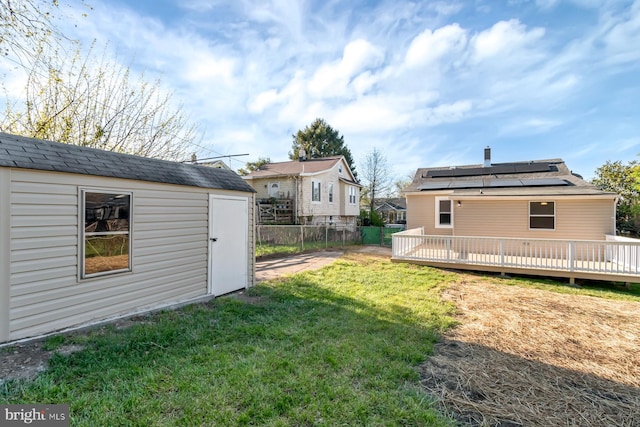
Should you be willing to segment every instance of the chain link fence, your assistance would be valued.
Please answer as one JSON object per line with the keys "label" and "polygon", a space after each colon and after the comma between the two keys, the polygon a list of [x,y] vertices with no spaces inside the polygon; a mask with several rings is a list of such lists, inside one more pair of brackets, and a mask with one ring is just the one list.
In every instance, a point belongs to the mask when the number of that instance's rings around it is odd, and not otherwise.
{"label": "chain link fence", "polygon": [[272,254],[298,253],[307,250],[334,248],[341,248],[346,246],[368,244],[391,245],[391,234],[401,229],[390,229],[383,227],[362,227],[327,225],[314,226],[306,225],[256,225],[256,256],[262,256]]}

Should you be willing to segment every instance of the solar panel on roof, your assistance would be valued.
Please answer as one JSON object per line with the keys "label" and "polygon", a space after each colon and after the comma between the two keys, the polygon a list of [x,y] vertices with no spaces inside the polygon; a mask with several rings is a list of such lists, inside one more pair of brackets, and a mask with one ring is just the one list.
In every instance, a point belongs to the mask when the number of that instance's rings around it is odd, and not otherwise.
{"label": "solar panel on roof", "polygon": [[551,170],[549,163],[545,162],[540,163],[522,164],[516,164],[515,169],[516,173],[528,173],[543,172],[547,172]]}
{"label": "solar panel on roof", "polygon": [[430,177],[436,178],[443,177],[452,177],[453,175],[453,170],[449,169],[448,170],[442,169],[444,170],[432,170],[428,171],[426,176],[423,176],[423,178]]}
{"label": "solar panel on roof", "polygon": [[469,176],[480,176],[489,174],[491,172],[487,169],[489,168],[477,167],[473,167],[475,168],[458,168],[454,170],[454,176],[458,177]]}
{"label": "solar panel on roof", "polygon": [[490,168],[492,174],[510,174],[515,173],[516,170],[514,165],[496,165],[498,166],[493,166]]}
{"label": "solar panel on roof", "polygon": [[566,186],[571,185],[566,180],[558,178],[541,178],[537,179],[523,179],[522,181],[525,186]]}
{"label": "solar panel on roof", "polygon": [[493,188],[508,187],[522,187],[523,185],[522,181],[518,179],[490,179],[485,181],[485,186]]}
{"label": "solar panel on roof", "polygon": [[436,182],[424,183],[417,187],[417,189],[421,191],[426,190],[447,189],[451,183],[452,182],[447,180],[447,181]]}
{"label": "solar panel on roof", "polygon": [[468,180],[452,181],[449,187],[450,188],[454,189],[473,188],[482,188],[483,186],[483,180],[479,179],[477,180]]}

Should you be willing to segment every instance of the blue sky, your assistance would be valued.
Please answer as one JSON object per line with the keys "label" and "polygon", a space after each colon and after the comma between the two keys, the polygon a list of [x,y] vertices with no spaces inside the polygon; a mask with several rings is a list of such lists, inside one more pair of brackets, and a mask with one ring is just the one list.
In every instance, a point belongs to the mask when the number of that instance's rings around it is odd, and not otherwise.
{"label": "blue sky", "polygon": [[286,161],[293,134],[320,116],[341,133],[359,166],[373,146],[383,150],[395,175],[404,178],[420,167],[482,163],[483,147],[491,146],[494,163],[562,157],[571,169],[589,179],[606,160],[636,161],[640,152],[640,1],[576,0],[365,1],[215,0],[115,0],[91,3],[94,8],[86,18],[71,19],[68,31],[84,41],[109,42],[122,60],[149,77],[158,76],[204,132],[204,137],[193,150],[199,157],[251,153],[232,162],[234,170],[248,161],[267,156],[274,161]]}

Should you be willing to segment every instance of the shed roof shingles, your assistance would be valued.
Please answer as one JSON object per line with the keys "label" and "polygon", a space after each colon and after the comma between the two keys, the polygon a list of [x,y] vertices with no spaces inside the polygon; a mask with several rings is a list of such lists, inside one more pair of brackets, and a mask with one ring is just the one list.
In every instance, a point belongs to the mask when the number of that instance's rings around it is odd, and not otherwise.
{"label": "shed roof shingles", "polygon": [[232,171],[228,170],[142,157],[84,147],[41,140],[4,133],[0,133],[0,166],[111,177],[215,189],[221,189],[248,192],[256,192],[238,175]]}

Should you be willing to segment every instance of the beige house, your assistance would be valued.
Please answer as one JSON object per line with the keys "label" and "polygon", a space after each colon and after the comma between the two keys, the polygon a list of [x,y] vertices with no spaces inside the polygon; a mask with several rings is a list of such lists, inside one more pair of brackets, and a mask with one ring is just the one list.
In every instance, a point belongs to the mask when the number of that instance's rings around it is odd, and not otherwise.
{"label": "beige house", "polygon": [[359,211],[361,185],[357,182],[344,157],[330,157],[264,164],[260,169],[242,177],[256,190],[257,206],[256,220],[262,224],[274,223],[289,224],[332,225],[355,226]]}
{"label": "beige house", "polygon": [[423,227],[424,235],[504,237],[538,239],[561,239],[604,240],[606,235],[614,235],[617,195],[599,190],[576,174],[572,173],[561,159],[492,164],[490,157],[490,148],[485,150],[485,163],[478,165],[418,169],[411,184],[404,192],[407,203],[407,229]]}
{"label": "beige house", "polygon": [[14,341],[172,305],[223,294],[251,286],[254,281],[254,190],[235,173],[229,170],[145,158],[0,133],[0,342]]}

